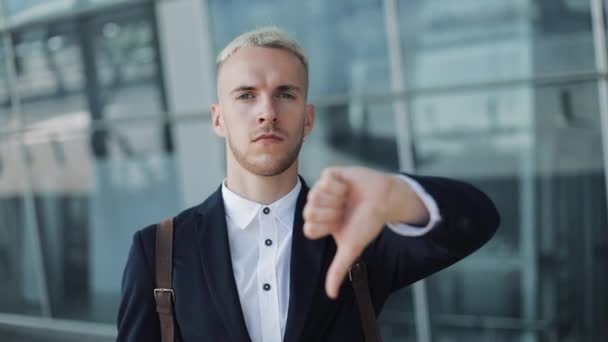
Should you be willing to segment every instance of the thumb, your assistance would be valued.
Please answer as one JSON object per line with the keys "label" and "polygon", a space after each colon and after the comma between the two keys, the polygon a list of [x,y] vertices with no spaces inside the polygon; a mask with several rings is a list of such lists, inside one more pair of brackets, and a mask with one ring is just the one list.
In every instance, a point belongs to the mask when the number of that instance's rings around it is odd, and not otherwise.
{"label": "thumb", "polygon": [[335,299],[338,297],[340,287],[350,267],[354,263],[360,252],[348,247],[341,247],[338,245],[337,251],[327,273],[325,286],[328,297]]}

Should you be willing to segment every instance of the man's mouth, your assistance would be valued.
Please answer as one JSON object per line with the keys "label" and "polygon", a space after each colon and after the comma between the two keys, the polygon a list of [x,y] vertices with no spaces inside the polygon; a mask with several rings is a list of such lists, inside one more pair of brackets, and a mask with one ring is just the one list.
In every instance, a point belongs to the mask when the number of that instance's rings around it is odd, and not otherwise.
{"label": "man's mouth", "polygon": [[253,140],[254,142],[261,141],[282,141],[283,139],[278,135],[270,133],[271,134],[264,134],[260,135]]}

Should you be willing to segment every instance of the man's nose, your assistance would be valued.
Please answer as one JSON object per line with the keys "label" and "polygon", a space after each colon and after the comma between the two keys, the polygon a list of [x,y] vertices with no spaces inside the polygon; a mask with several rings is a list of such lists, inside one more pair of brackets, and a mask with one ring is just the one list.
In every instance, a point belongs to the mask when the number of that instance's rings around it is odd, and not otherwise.
{"label": "man's nose", "polygon": [[257,119],[258,124],[264,124],[270,122],[276,122],[278,118],[276,108],[272,98],[266,98],[262,101],[260,101],[260,105],[258,114]]}

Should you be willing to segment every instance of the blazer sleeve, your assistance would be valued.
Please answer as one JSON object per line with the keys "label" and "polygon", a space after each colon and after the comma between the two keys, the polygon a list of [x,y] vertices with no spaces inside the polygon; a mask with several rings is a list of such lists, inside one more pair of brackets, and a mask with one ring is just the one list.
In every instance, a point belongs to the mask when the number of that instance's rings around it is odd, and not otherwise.
{"label": "blazer sleeve", "polygon": [[137,342],[141,341],[152,342],[160,342],[160,325],[153,292],[155,287],[154,264],[152,263],[155,258],[153,241],[147,241],[151,247],[146,251],[143,235],[145,231],[153,232],[150,226],[149,228],[135,233],[123,275],[122,288],[122,295],[117,318],[118,333],[117,342]]}
{"label": "blazer sleeve", "polygon": [[418,237],[410,237],[399,235],[386,227],[378,237],[365,251],[363,257],[368,266],[370,289],[376,305],[383,303],[390,293],[409,285],[453,264],[483,246],[493,235],[497,229],[500,221],[499,214],[491,200],[481,191],[469,184],[444,178],[407,175],[418,182],[433,198],[437,204],[442,217],[441,222],[426,234]]}

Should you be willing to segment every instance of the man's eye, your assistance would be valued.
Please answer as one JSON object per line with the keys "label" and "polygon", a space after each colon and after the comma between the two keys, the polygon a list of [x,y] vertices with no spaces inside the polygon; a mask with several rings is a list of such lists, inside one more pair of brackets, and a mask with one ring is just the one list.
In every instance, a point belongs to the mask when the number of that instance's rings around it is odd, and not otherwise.
{"label": "man's eye", "polygon": [[249,93],[245,93],[240,95],[236,98],[238,99],[247,100],[247,99],[251,99],[253,98],[253,94]]}
{"label": "man's eye", "polygon": [[294,97],[291,93],[285,92],[281,93],[280,93],[279,97],[287,99],[295,99],[295,95]]}

